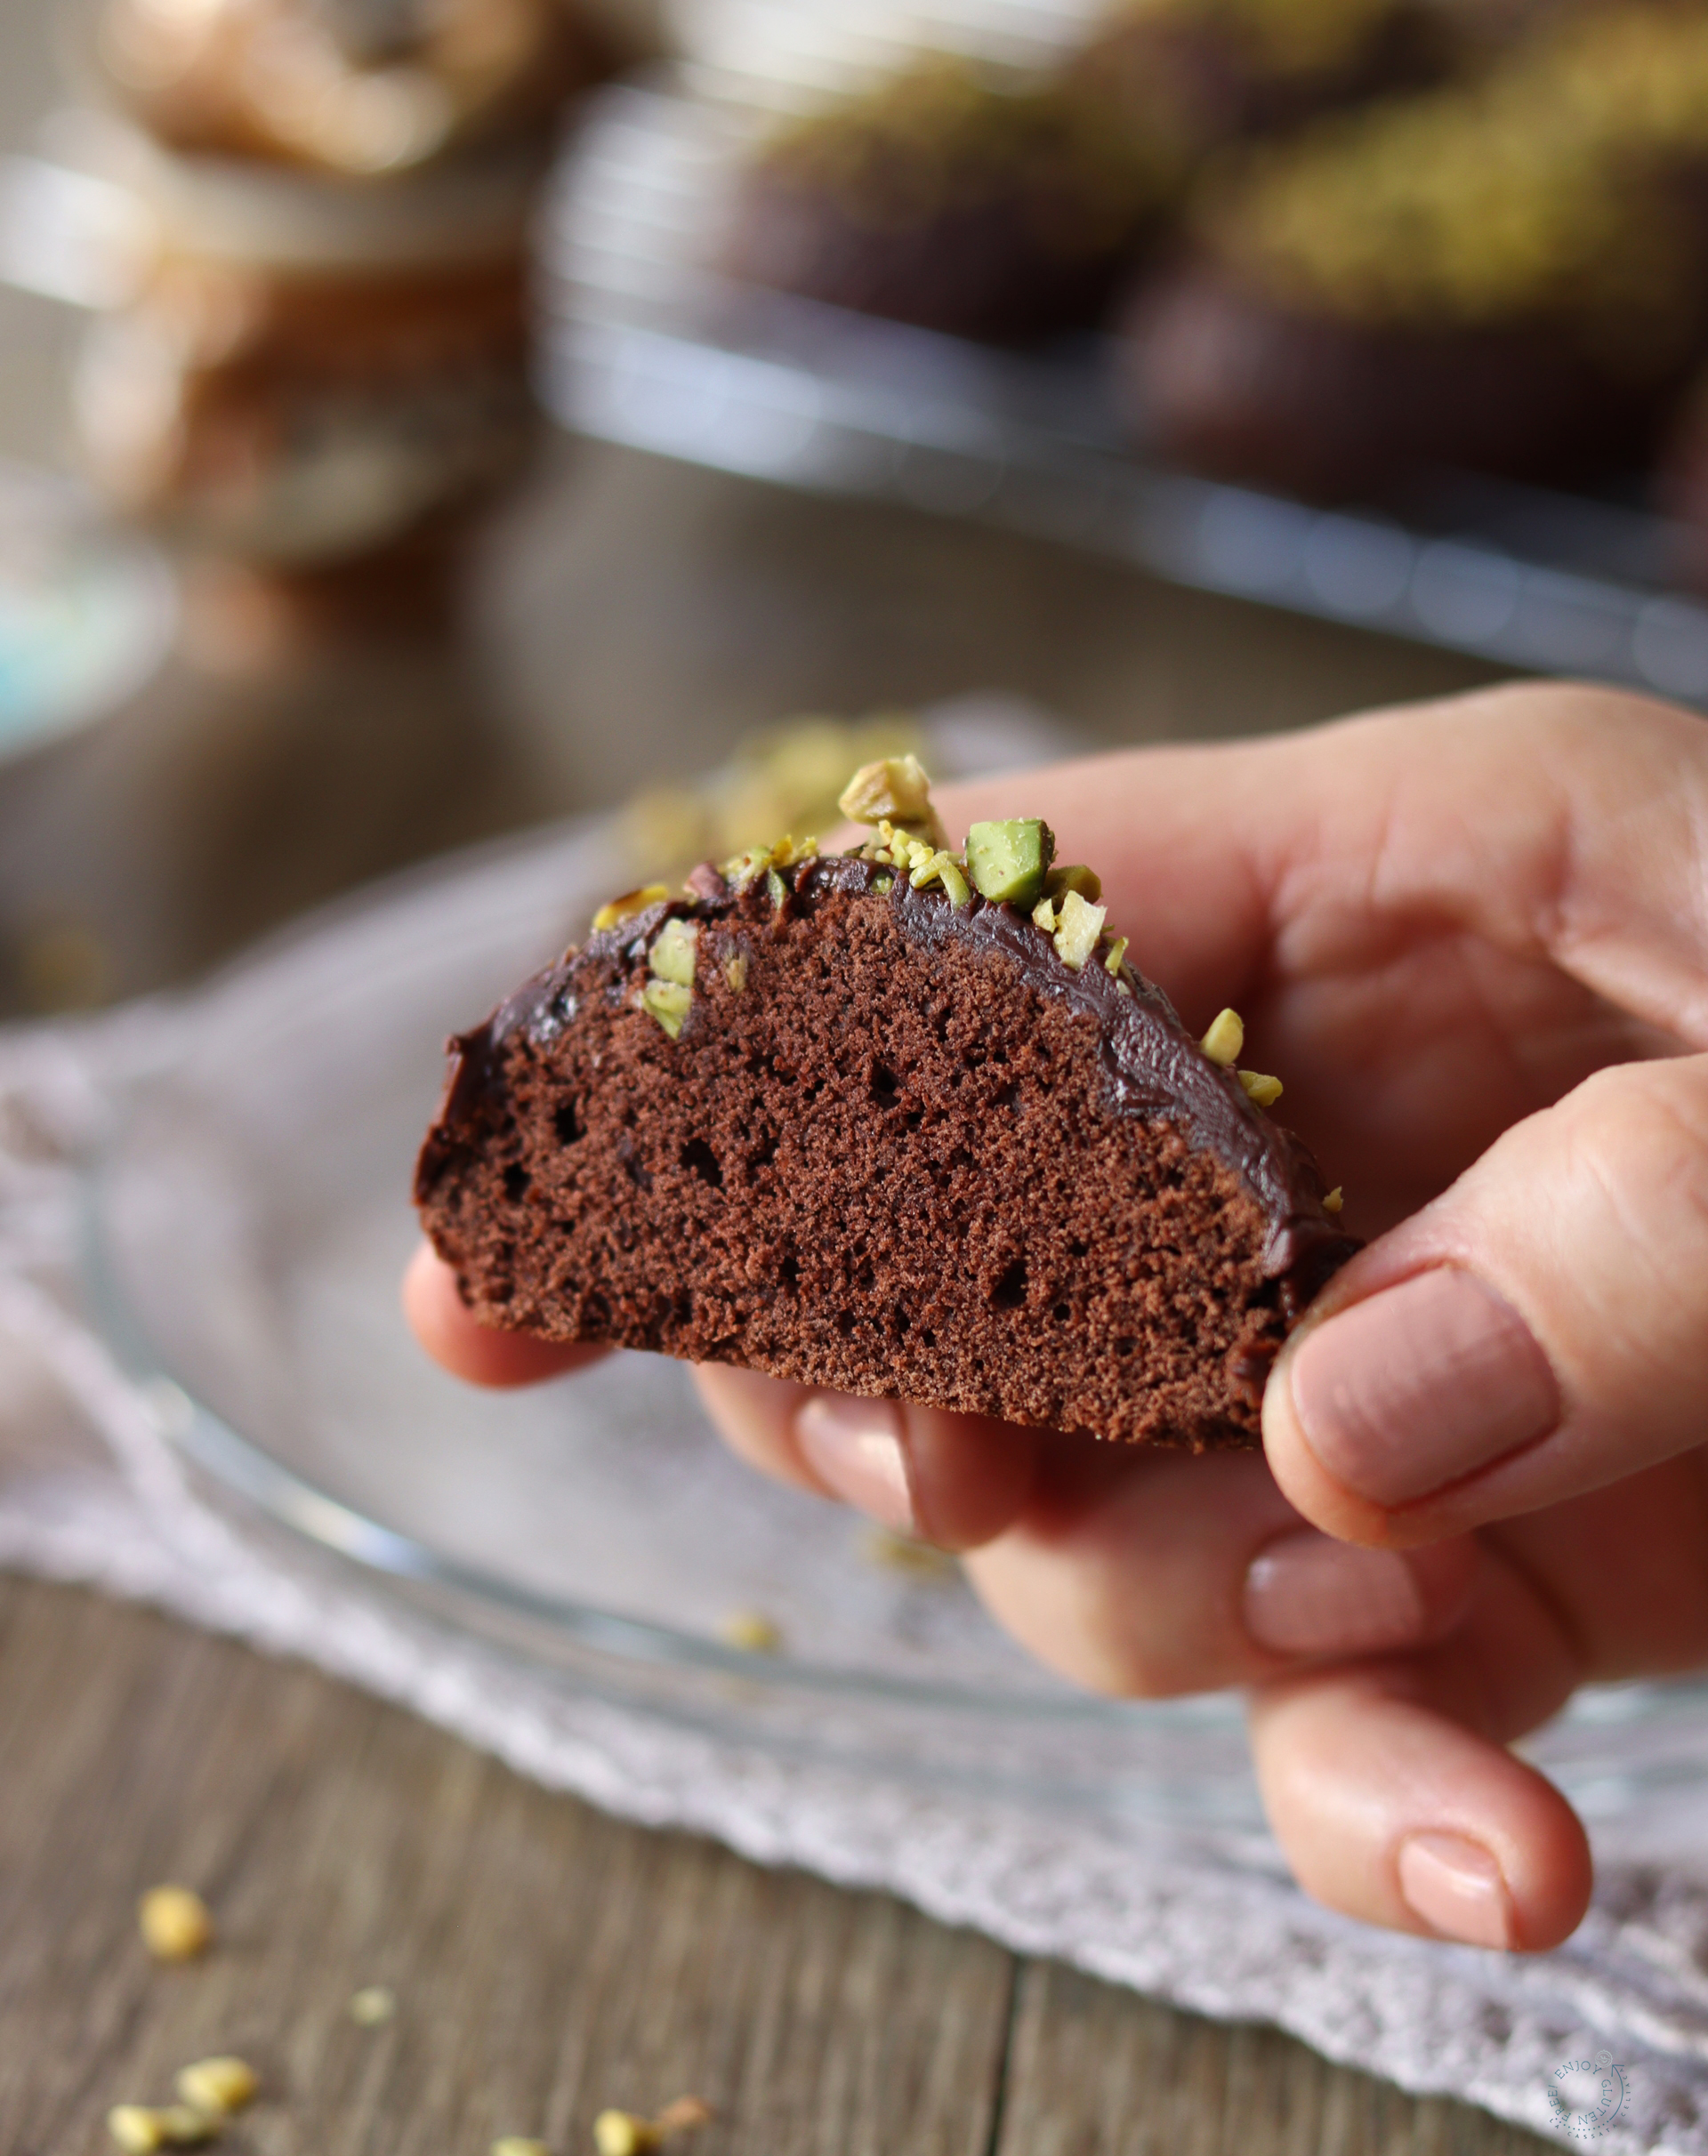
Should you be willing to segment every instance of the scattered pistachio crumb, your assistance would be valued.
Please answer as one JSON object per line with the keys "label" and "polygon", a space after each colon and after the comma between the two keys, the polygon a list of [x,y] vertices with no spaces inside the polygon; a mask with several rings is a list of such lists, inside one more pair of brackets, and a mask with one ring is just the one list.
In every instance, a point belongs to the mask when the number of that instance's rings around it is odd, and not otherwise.
{"label": "scattered pistachio crumb", "polygon": [[1117,977],[1116,985],[1118,992],[1130,998],[1133,992],[1126,981]]}
{"label": "scattered pistachio crumb", "polygon": [[777,1653],[784,1645],[782,1629],[763,1613],[751,1610],[737,1610],[726,1613],[719,1627],[721,1637],[728,1645],[750,1653]]}
{"label": "scattered pistachio crumb", "polygon": [[809,836],[798,841],[790,835],[785,837],[773,849],[773,862],[779,868],[799,865],[816,858],[818,851],[818,842],[816,836]]}
{"label": "scattered pistachio crumb", "polygon": [[594,2122],[594,2141],[600,2156],[641,2156],[678,2135],[692,2131],[710,2122],[714,2115],[711,2106],[697,2096],[688,2096],[673,2100],[654,2120],[611,2108],[600,2113]]}
{"label": "scattered pistachio crumb", "polygon": [[649,969],[656,978],[693,989],[700,923],[672,917],[662,925],[649,954]]}
{"label": "scattered pistachio crumb", "polygon": [[140,1898],[138,1914],[140,1929],[148,1950],[157,1959],[174,1962],[192,1959],[205,1951],[214,1940],[214,1925],[205,1903],[192,1889],[168,1885],[151,1888]]}
{"label": "scattered pistachio crumb", "polygon": [[649,906],[669,897],[670,892],[666,885],[654,882],[615,898],[600,907],[593,916],[592,927],[594,933],[602,932],[644,911]]}
{"label": "scattered pistachio crumb", "polygon": [[954,1577],[958,1572],[957,1561],[940,1548],[882,1527],[871,1526],[862,1538],[860,1548],[866,1560],[876,1566],[913,1575],[941,1579]]}
{"label": "scattered pistachio crumb", "polygon": [[745,988],[748,974],[748,959],[745,953],[737,952],[726,960],[724,969],[725,978],[729,988],[733,993],[741,994]]}
{"label": "scattered pistachio crumb", "polygon": [[653,978],[645,983],[640,996],[640,1007],[654,1018],[671,1040],[679,1039],[692,1004],[693,991],[681,983]]}
{"label": "scattered pistachio crumb", "polygon": [[212,2115],[228,2114],[244,2109],[259,2094],[259,2080],[254,2070],[240,2058],[228,2055],[207,2058],[183,2067],[175,2077],[175,2088],[183,2103],[198,2112]]}
{"label": "scattered pistachio crumb", "polygon": [[1260,1108],[1268,1109],[1281,1098],[1284,1088],[1281,1082],[1277,1078],[1243,1070],[1237,1073],[1241,1084],[1249,1098]]}
{"label": "scattered pistachio crumb", "polygon": [[1244,1024],[1238,1014],[1230,1008],[1224,1008],[1213,1021],[1201,1041],[1202,1051],[1213,1062],[1225,1067],[1234,1066],[1244,1047],[1245,1034]]}
{"label": "scattered pistachio crumb", "polygon": [[1111,945],[1104,960],[1106,969],[1112,975],[1118,976],[1129,943],[1129,938],[1120,937]]}
{"label": "scattered pistachio crumb", "polygon": [[1336,1187],[1325,1195],[1323,1203],[1323,1211],[1331,1215],[1337,1216],[1341,1212],[1343,1206],[1343,1190],[1341,1187]]}
{"label": "scattered pistachio crumb", "polygon": [[712,2107],[702,2099],[689,2095],[673,2100],[652,2121],[656,2130],[664,2137],[696,2129],[710,2122],[714,2115]]}
{"label": "scattered pistachio crumb", "polygon": [[877,896],[887,896],[893,889],[895,880],[892,874],[882,874],[874,880],[873,889]]}
{"label": "scattered pistachio crumb", "polygon": [[1064,891],[1058,910],[1058,925],[1052,940],[1059,957],[1074,970],[1080,970],[1094,951],[1107,916],[1107,908],[1089,903],[1079,891],[1070,887]]}
{"label": "scattered pistachio crumb", "polygon": [[609,2108],[597,2116],[592,2131],[599,2156],[638,2156],[658,2146],[661,2137],[652,2122],[637,2115]]}
{"label": "scattered pistachio crumb", "polygon": [[378,2026],[393,2019],[397,2010],[396,1994],[387,1986],[375,1985],[361,1988],[353,1994],[349,2004],[350,2017],[359,2025],[367,2027]]}
{"label": "scattered pistachio crumb", "polygon": [[1033,911],[1031,917],[1035,924],[1045,932],[1053,936],[1058,922],[1054,905],[1049,897],[1040,900]]}
{"label": "scattered pistachio crumb", "polygon": [[122,2104],[112,2107],[107,2113],[106,2125],[110,2138],[131,2156],[149,2156],[162,2146],[164,2138],[159,2124],[159,2113],[153,2109],[133,2104]]}
{"label": "scattered pistachio crumb", "polygon": [[790,895],[789,888],[775,867],[767,867],[766,881],[768,893],[774,909],[780,913]]}
{"label": "scattered pistachio crumb", "polygon": [[507,2136],[498,2138],[491,2144],[490,2156],[552,2156],[548,2144],[542,2140],[534,2137]]}
{"label": "scattered pistachio crumb", "polygon": [[195,2146],[214,2138],[219,2129],[219,2118],[184,2104],[156,2108],[124,2104],[109,2110],[106,2123],[110,2138],[132,2156],[149,2156],[164,2146]]}

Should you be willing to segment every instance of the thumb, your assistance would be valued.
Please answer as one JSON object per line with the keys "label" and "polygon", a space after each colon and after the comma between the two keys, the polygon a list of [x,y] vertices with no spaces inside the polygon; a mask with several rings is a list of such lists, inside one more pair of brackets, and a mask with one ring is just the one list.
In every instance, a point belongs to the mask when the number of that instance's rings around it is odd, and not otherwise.
{"label": "thumb", "polygon": [[1590,1492],[1702,1444],[1708,1428],[1708,1055],[1603,1070],[1552,1107],[1512,1128],[1442,1197],[1358,1257],[1333,1283],[1283,1352],[1266,1391],[1263,1431],[1271,1467],[1286,1497],[1317,1526],[1347,1541],[1407,1544],[1434,1540]]}

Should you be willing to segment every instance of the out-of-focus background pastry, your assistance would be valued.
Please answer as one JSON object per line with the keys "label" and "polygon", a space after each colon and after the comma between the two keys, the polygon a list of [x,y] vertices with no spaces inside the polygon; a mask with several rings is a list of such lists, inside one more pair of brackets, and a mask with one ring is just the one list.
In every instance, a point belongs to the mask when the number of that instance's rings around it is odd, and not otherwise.
{"label": "out-of-focus background pastry", "polygon": [[[1527,667],[1586,672],[1708,700],[1707,229],[1708,8],[1699,0],[26,0],[0,27],[0,1008],[63,1008],[184,978],[314,901],[434,850],[584,808],[620,808],[639,874],[826,814],[836,771],[945,698],[1033,715],[1027,750],[1273,728]],[[1019,752],[978,720],[955,751],[964,766]]]}

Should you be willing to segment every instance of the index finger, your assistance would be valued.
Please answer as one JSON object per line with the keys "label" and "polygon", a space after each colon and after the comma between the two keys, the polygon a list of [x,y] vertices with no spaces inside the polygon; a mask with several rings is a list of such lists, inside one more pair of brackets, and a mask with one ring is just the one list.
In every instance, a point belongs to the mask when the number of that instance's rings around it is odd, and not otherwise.
{"label": "index finger", "polygon": [[408,1264],[400,1289],[404,1314],[421,1347],[446,1371],[467,1382],[491,1388],[513,1388],[545,1381],[583,1367],[609,1351],[600,1345],[557,1343],[481,1325],[463,1301],[453,1270],[424,1240]]}

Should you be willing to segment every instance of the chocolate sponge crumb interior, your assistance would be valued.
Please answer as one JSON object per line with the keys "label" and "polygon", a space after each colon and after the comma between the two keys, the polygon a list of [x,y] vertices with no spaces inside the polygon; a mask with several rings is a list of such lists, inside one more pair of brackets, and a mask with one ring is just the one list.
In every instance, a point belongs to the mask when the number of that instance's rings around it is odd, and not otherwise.
{"label": "chocolate sponge crumb interior", "polygon": [[562,1341],[602,1341],[1110,1438],[1206,1446],[1254,1442],[1264,1379],[1293,1316],[1354,1245],[1325,1214],[1316,1163],[1188,1036],[1164,997],[1111,953],[1072,970],[1023,912],[912,884],[870,857],[813,858],[732,889],[716,871],[697,872],[696,896],[657,902],[593,937],[461,1041],[446,1102],[420,1157],[416,1194],[429,1234],[482,1321]]}

